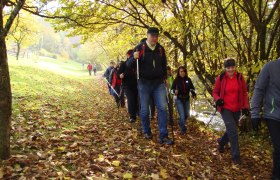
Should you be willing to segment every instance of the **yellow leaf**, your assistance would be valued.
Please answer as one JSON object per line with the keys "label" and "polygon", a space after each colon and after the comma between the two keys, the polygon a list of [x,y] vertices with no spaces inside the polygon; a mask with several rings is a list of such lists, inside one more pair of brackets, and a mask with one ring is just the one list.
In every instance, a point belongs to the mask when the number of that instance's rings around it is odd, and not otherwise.
{"label": "yellow leaf", "polygon": [[99,155],[99,158],[97,160],[100,162],[104,161],[104,156],[103,155]]}
{"label": "yellow leaf", "polygon": [[169,174],[168,174],[166,169],[161,169],[160,174],[161,175],[163,179],[165,179],[169,178]]}
{"label": "yellow leaf", "polygon": [[0,178],[3,178],[4,175],[3,168],[0,168]]}
{"label": "yellow leaf", "polygon": [[192,177],[190,175],[187,180],[192,180]]}
{"label": "yellow leaf", "polygon": [[62,146],[58,148],[58,150],[63,151],[65,150],[65,147]]}
{"label": "yellow leaf", "polygon": [[159,180],[160,179],[158,174],[156,174],[152,173],[151,176],[151,178],[155,180]]}
{"label": "yellow leaf", "polygon": [[112,164],[117,167],[120,165],[120,161],[113,161]]}
{"label": "yellow leaf", "polygon": [[132,173],[129,173],[127,172],[123,174],[123,178],[126,179],[132,179]]}
{"label": "yellow leaf", "polygon": [[17,171],[21,171],[22,169],[20,165],[21,164],[15,164],[14,168],[16,172]]}

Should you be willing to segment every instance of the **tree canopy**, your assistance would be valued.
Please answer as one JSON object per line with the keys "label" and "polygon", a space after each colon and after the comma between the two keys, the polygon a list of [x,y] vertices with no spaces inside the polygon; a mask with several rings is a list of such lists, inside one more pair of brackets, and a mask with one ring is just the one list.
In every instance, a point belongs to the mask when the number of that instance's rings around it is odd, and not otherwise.
{"label": "tree canopy", "polygon": [[[72,21],[65,19],[54,19],[53,24],[57,30],[70,30],[72,35],[82,35],[84,40],[97,41],[102,33],[106,33],[111,47],[123,49],[123,53],[128,49],[134,46],[145,35],[147,26],[156,26],[161,30],[162,38],[161,43],[165,45],[168,52],[169,62],[175,65],[179,63],[187,65],[193,69],[210,94],[215,78],[222,68],[222,59],[231,56],[236,57],[240,70],[245,70],[248,84],[255,78],[254,74],[259,72],[261,65],[269,59],[274,59],[280,56],[280,37],[279,33],[280,19],[280,10],[279,1],[269,1],[225,0],[202,0],[198,1],[174,0],[168,0],[164,3],[158,0],[151,1],[147,0],[126,0],[114,1],[108,0],[82,1],[61,1],[61,8],[57,9],[52,15],[69,17]],[[117,58],[119,51],[108,52]]]}

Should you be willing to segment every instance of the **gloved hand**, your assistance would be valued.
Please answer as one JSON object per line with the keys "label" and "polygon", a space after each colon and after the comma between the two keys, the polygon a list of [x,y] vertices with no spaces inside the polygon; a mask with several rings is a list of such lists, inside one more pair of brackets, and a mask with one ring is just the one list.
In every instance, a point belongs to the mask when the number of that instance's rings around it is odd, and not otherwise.
{"label": "gloved hand", "polygon": [[197,96],[195,92],[192,93],[192,98],[195,99],[197,98]]}
{"label": "gloved hand", "polygon": [[249,110],[247,108],[243,108],[245,109],[242,109],[242,114],[246,115],[247,116],[251,115],[250,114]]}
{"label": "gloved hand", "polygon": [[260,118],[251,118],[253,130],[256,131],[258,131],[260,122]]}
{"label": "gloved hand", "polygon": [[216,102],[216,106],[223,106],[224,104],[224,103],[223,99],[218,99]]}

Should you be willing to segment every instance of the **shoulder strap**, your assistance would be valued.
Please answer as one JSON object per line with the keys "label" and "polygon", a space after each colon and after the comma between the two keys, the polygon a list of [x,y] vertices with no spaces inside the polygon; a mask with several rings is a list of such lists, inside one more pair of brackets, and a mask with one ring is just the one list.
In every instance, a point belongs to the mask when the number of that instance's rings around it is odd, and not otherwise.
{"label": "shoulder strap", "polygon": [[221,82],[225,74],[225,72],[222,72],[220,75],[220,82]]}
{"label": "shoulder strap", "polygon": [[140,43],[141,49],[139,54],[139,58],[141,58],[143,56],[144,58],[145,53],[146,45],[147,44],[143,43],[141,45]]}

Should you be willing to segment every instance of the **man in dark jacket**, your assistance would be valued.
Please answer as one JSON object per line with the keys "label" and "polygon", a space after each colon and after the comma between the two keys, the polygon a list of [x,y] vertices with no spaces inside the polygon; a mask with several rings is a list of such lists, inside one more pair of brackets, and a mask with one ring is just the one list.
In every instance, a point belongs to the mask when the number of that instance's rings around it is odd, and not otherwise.
{"label": "man in dark jacket", "polygon": [[152,139],[152,134],[150,126],[149,113],[149,103],[150,97],[154,98],[157,109],[158,115],[158,125],[160,134],[159,137],[159,143],[163,144],[162,143],[170,145],[174,142],[168,138],[167,121],[167,112],[166,91],[164,82],[167,76],[167,69],[166,71],[167,64],[165,52],[164,48],[158,43],[159,30],[154,27],[150,27],[147,32],[147,38],[146,42],[140,44],[135,47],[133,55],[127,62],[128,67],[136,66],[138,60],[139,65],[139,69],[138,91],[140,98],[140,102],[141,106],[140,111],[140,116],[144,133],[144,137],[147,139]]}
{"label": "man in dark jacket", "polygon": [[264,108],[263,113],[263,117],[267,124],[271,138],[273,146],[273,163],[272,180],[280,180],[280,80],[279,76],[280,64],[280,58],[276,59],[278,60],[271,61],[265,64],[258,77],[256,82],[253,96],[251,106],[252,110],[251,115],[252,120],[253,128],[257,130],[260,120],[260,112],[263,101]]}
{"label": "man in dark jacket", "polygon": [[[110,74],[112,70],[114,67],[115,63],[112,61],[111,60],[110,65],[106,70],[103,76],[104,77],[106,78],[107,82],[109,82]],[[108,85],[109,92],[111,95],[111,89],[109,84],[106,85]]]}
{"label": "man in dark jacket", "polygon": [[[138,105],[137,101],[138,97],[137,88],[137,81],[136,76],[135,69],[130,68],[126,66],[126,62],[128,61],[123,62],[125,63],[121,63],[118,73],[118,77],[122,79],[122,87],[127,98],[127,102],[128,110],[130,116],[129,121],[132,122],[130,123],[135,122],[138,109]],[[132,56],[133,52],[133,50],[132,49],[127,52],[127,60]]]}

